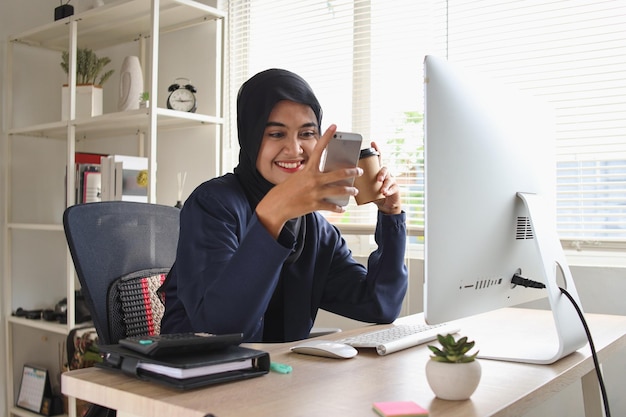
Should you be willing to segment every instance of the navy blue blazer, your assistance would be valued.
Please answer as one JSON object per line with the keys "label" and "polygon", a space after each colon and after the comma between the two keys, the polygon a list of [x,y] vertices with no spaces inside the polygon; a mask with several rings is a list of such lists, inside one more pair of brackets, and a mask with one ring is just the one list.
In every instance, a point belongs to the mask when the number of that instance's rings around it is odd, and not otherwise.
{"label": "navy blue blazer", "polygon": [[[379,212],[375,235],[377,249],[369,255],[367,268],[355,261],[339,231],[317,212],[305,215],[306,227],[305,245],[302,252],[294,263],[285,263],[296,242],[295,236],[284,227],[278,239],[271,236],[253,212],[237,179],[233,174],[227,174],[199,185],[186,201],[181,212],[180,234],[176,260],[162,288],[166,309],[161,325],[162,333],[201,331],[216,333],[244,333],[245,341],[262,341],[264,326],[282,326],[284,342],[307,338],[319,308],[360,321],[374,323],[389,323],[398,317],[407,287],[407,271],[404,261],[406,238],[405,214],[386,215]],[[280,277],[284,323],[264,322],[264,316]]]}

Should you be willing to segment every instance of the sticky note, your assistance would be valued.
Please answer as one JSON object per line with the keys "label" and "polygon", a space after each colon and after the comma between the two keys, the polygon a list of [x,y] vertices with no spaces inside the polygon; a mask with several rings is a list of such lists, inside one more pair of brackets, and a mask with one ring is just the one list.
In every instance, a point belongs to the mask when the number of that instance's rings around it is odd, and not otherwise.
{"label": "sticky note", "polygon": [[396,401],[392,402],[377,402],[373,403],[373,408],[375,412],[384,417],[417,417],[428,416],[428,411],[413,401]]}

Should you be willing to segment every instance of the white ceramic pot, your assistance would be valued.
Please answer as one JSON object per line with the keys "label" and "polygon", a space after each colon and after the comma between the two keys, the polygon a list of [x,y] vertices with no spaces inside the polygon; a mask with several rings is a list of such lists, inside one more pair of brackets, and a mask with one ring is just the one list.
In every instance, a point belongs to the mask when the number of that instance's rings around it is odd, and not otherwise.
{"label": "white ceramic pot", "polygon": [[[75,119],[94,117],[103,114],[103,90],[101,86],[87,85],[76,85]],[[62,120],[69,120],[69,86],[65,85],[62,88]]]}
{"label": "white ceramic pot", "polygon": [[466,400],[474,393],[480,381],[481,375],[481,368],[480,363],[476,360],[466,363],[450,363],[428,360],[426,367],[426,375],[428,383],[432,390],[438,398],[446,400]]}
{"label": "white ceramic pot", "polygon": [[141,93],[144,91],[143,84],[143,74],[139,59],[137,56],[126,56],[123,61],[120,72],[119,98],[118,103],[118,110],[122,111],[138,109],[139,107]]}

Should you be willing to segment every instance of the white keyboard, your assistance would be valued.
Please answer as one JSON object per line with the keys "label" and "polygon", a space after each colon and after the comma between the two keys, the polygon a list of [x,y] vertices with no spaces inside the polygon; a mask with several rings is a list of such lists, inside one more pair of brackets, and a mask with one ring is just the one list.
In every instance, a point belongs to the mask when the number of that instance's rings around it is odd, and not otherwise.
{"label": "white keyboard", "polygon": [[438,333],[443,335],[456,333],[460,330],[458,326],[451,323],[443,323],[434,325],[423,324],[409,325],[398,325],[381,330],[362,334],[356,336],[343,339],[338,341],[358,348],[375,348],[379,355],[385,355],[428,342],[437,339]]}

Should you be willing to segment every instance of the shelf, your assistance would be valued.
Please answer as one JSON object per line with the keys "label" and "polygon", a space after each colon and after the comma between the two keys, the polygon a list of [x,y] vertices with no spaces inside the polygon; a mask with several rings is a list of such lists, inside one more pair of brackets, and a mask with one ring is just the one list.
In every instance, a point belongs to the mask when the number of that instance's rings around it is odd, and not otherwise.
{"label": "shelf", "polygon": [[[207,140],[207,146],[219,152],[225,121],[223,117],[225,13],[203,3],[208,0],[107,0],[104,5],[9,36],[7,40],[5,81],[13,83],[14,75],[41,55],[48,59],[58,52],[86,48],[96,51],[107,48],[125,53],[132,41],[144,61],[144,87],[154,98],[150,107],[124,111],[114,109],[101,115],[70,120],[53,120],[62,116],[51,113],[37,115],[22,111],[24,98],[37,95],[36,83],[29,83],[28,77],[38,76],[28,71],[19,74],[19,95],[11,90],[3,117],[13,123],[18,119],[20,125],[7,124],[2,154],[7,182],[2,200],[6,214],[4,226],[6,248],[3,254],[3,287],[9,290],[2,294],[7,308],[16,308],[24,301],[35,306],[48,305],[51,297],[71,300],[79,287],[69,251],[63,237],[64,229],[58,214],[61,198],[65,196],[65,207],[74,201],[66,192],[76,188],[76,176],[67,174],[67,169],[77,152],[115,153],[135,146],[138,156],[146,156],[151,161],[148,166],[148,201],[157,203],[157,158],[165,154],[168,165],[160,171],[163,178],[181,161],[184,165],[187,153],[198,151],[169,140],[171,131],[204,127],[187,132],[192,139]],[[202,75],[207,74],[208,91],[214,91],[205,109],[214,115],[176,111],[165,108],[165,99],[158,99],[159,72],[173,69],[171,61],[159,61],[159,55],[165,56],[180,45],[171,45],[169,36],[160,51],[161,36],[167,33],[183,37],[193,50],[204,50],[208,56],[201,56],[184,65],[201,65]],[[21,350],[40,334],[50,339],[66,338],[72,328],[69,324],[11,316],[11,311],[5,311],[6,344],[5,348],[6,378],[4,414],[25,417],[39,416],[12,404],[18,389],[12,382],[18,381],[24,360],[47,358],[52,372],[59,372],[55,353],[49,350],[35,353]],[[53,207],[39,207],[38,195],[14,197],[12,193],[21,193],[30,183],[20,170],[10,170],[10,164],[23,164],[33,155],[38,163],[46,158],[48,150],[57,158],[45,171],[46,193],[55,193]],[[45,262],[32,263],[31,245],[35,240]],[[174,32],[205,24],[208,37],[196,34],[197,30]],[[53,106],[58,99],[51,88],[46,103]],[[37,289],[40,277],[55,280]],[[67,104],[77,106],[77,95],[73,94]],[[77,323],[72,327],[93,326],[93,322]],[[164,193],[172,191],[168,181],[164,181]],[[76,302],[68,304],[68,310],[75,314]],[[72,62],[69,69],[75,75],[78,63]],[[166,140],[159,142],[160,133],[167,131]],[[166,152],[181,151],[168,159]],[[125,139],[137,135],[131,144]],[[59,256],[61,249],[65,251],[65,256]]]}
{"label": "shelf", "polygon": [[[41,417],[41,414],[34,413],[24,409],[17,407],[12,407],[9,409],[10,415],[15,415],[21,417]],[[57,415],[54,417],[67,417],[67,414],[59,414],[61,415]]]}
{"label": "shelf", "polygon": [[11,230],[21,230],[44,231],[59,231],[63,232],[64,230],[62,224],[53,224],[31,223],[7,223],[7,228]]}
{"label": "shelf", "polygon": [[[88,47],[95,50],[136,40],[141,37],[146,37],[150,35],[152,22],[150,13],[145,13],[151,9],[151,0],[120,0],[62,19],[23,33],[9,37],[9,41],[60,51],[67,50],[69,43],[69,33],[67,23],[73,20],[78,21],[78,47]],[[185,0],[160,0],[159,32],[164,33],[203,23],[210,20],[215,20],[226,17],[224,13],[212,7],[196,2]]]}
{"label": "shelf", "polygon": [[[109,113],[90,118],[76,119],[71,122],[65,121],[48,123],[31,126],[9,129],[7,133],[13,135],[44,137],[55,139],[67,139],[67,129],[70,124],[76,127],[75,136],[81,138],[101,138],[141,132],[145,132],[149,125],[150,120],[146,108],[121,112]],[[157,108],[157,129],[179,129],[209,124],[221,126],[224,122],[223,118],[203,114],[189,113],[161,108]]]}
{"label": "shelf", "polygon": [[32,126],[8,129],[6,133],[9,135],[21,135],[45,137],[60,139],[67,139],[67,130],[69,125],[67,121],[61,122],[54,122],[41,124]]}
{"label": "shelf", "polygon": [[11,316],[7,318],[8,323],[21,326],[45,331],[66,336],[68,333],[68,328],[67,324],[61,324],[57,322],[52,322],[46,321],[42,319],[28,319],[20,317]]}

